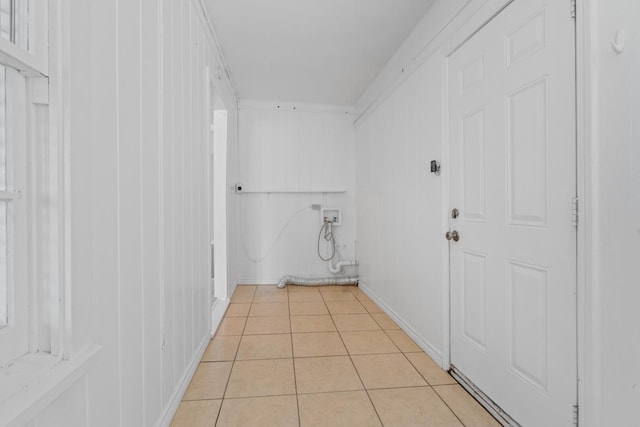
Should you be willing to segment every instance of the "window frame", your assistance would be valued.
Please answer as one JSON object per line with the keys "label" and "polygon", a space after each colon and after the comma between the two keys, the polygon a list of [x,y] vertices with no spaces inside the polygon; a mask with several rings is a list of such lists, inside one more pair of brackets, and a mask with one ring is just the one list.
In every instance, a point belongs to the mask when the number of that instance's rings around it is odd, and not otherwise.
{"label": "window frame", "polygon": [[[28,238],[28,207],[25,198],[18,199],[6,199],[7,207],[7,300],[8,324],[0,330],[0,366],[29,351],[29,296],[31,292],[28,276],[29,245]],[[16,71],[6,67],[6,132],[7,191],[12,192],[27,191],[28,124],[27,109],[27,80]]]}
{"label": "window frame", "polygon": [[0,37],[0,64],[16,69],[22,74],[26,76],[49,76],[48,33],[49,0],[26,0],[29,13],[28,16],[28,49],[23,49],[12,42]]}
{"label": "window frame", "polygon": [[[15,52],[15,46],[0,42],[0,62],[19,70],[23,76],[28,77],[27,114],[34,114],[36,109],[48,103],[48,145],[52,151],[49,160],[53,202],[50,207],[52,215],[47,219],[53,233],[45,239],[51,252],[46,261],[50,263],[49,282],[45,284],[49,298],[43,298],[42,287],[30,282],[29,333],[29,352],[13,361],[9,366],[0,366],[0,400],[3,409],[0,413],[0,425],[21,425],[37,416],[45,406],[56,399],[81,377],[87,375],[103,346],[93,343],[78,349],[72,347],[71,306],[72,287],[71,283],[70,178],[69,96],[65,73],[70,68],[69,45],[69,4],[59,0],[28,0],[30,7],[30,29],[36,34],[30,36],[29,51]],[[29,262],[29,271],[33,278],[44,262]],[[43,346],[42,337],[50,340],[50,353],[37,350]],[[39,240],[38,234],[29,234],[31,248],[39,248],[32,243]],[[31,120],[27,129],[30,138],[36,133]],[[34,192],[29,186],[24,196],[28,199]],[[29,153],[28,162],[34,161],[33,153]],[[29,163],[31,174],[35,171],[33,163]],[[29,175],[31,182],[38,182],[33,175]],[[47,319],[51,322],[42,324],[37,322]],[[31,217],[30,224],[37,219]]]}
{"label": "window frame", "polygon": [[[63,164],[61,150],[57,143],[54,109],[50,107],[48,70],[49,0],[25,0],[28,8],[28,34],[27,49],[23,49],[7,39],[0,38],[0,64],[14,71],[6,72],[20,82],[17,88],[11,89],[7,78],[7,91],[14,90],[13,101],[7,101],[7,110],[13,110],[17,138],[12,141],[15,159],[7,158],[15,163],[6,169],[12,168],[17,181],[14,188],[7,189],[22,193],[20,200],[14,200],[12,204],[15,214],[13,245],[17,255],[12,259],[15,280],[9,285],[17,291],[11,299],[10,324],[0,332],[0,373],[22,358],[38,353],[59,361],[63,354],[63,315],[61,263],[63,251],[61,235],[63,206],[60,199],[60,178]],[[7,391],[0,387],[0,394]]]}
{"label": "window frame", "polygon": [[[52,111],[49,98],[49,78],[35,76],[27,78],[27,113],[28,133],[27,138],[28,150],[27,163],[28,174],[27,181],[28,221],[28,240],[29,275],[28,284],[30,289],[29,332],[29,352],[47,352],[54,356],[59,356],[61,351],[60,328],[61,320],[60,277],[61,243],[59,237],[61,205],[59,187],[60,155],[53,132]],[[41,124],[39,117],[47,121]]]}

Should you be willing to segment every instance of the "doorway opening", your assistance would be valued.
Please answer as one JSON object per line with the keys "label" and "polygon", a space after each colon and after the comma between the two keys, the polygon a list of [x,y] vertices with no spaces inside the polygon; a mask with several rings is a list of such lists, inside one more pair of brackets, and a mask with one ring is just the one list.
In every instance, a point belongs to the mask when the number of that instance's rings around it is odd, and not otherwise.
{"label": "doorway opening", "polygon": [[[228,111],[220,97],[216,92],[214,83],[209,79],[209,96],[207,112],[210,136],[209,165],[209,193],[210,207],[209,211],[210,231],[210,301],[212,320],[212,330],[226,307],[218,303],[222,301],[226,302],[228,298],[227,273],[227,157],[228,131]],[[220,305],[220,310],[216,309]]]}

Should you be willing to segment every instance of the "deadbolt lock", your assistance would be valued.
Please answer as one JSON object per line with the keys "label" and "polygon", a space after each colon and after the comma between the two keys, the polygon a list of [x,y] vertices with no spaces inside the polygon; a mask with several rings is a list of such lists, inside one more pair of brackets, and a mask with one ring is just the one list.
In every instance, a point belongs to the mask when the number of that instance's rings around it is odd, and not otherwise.
{"label": "deadbolt lock", "polygon": [[449,232],[449,231],[445,234],[445,238],[449,241],[453,240],[454,241],[456,242],[459,241],[459,233],[455,230],[454,230]]}
{"label": "deadbolt lock", "polygon": [[455,209],[452,209],[451,213],[451,217],[454,219],[458,218],[459,214],[459,210],[457,208],[453,208]]}

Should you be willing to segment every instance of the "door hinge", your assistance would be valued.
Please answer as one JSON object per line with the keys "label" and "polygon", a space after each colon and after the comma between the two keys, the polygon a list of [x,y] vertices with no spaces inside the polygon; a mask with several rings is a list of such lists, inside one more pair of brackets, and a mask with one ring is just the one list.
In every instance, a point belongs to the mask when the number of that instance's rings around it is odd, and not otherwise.
{"label": "door hinge", "polygon": [[571,0],[571,9],[570,14],[571,18],[575,19],[576,17],[576,10],[577,4],[576,6],[577,0]]}
{"label": "door hinge", "polygon": [[573,226],[577,227],[579,223],[579,198],[573,198],[572,201],[572,207],[571,222],[572,226]]}
{"label": "door hinge", "polygon": [[574,404],[576,405],[573,405],[573,424],[574,426],[578,426],[579,422],[579,408],[578,404]]}

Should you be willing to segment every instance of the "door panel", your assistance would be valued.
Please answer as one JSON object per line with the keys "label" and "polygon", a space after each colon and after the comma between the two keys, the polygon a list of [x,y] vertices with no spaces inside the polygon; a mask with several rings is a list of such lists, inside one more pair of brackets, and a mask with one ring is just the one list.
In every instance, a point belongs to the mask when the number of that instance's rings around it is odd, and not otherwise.
{"label": "door panel", "polygon": [[548,352],[549,348],[548,335],[548,270],[544,268],[510,261],[508,265],[508,298],[507,319],[509,363],[508,368],[539,389],[546,392],[548,387]]}
{"label": "door panel", "polygon": [[463,270],[463,299],[464,337],[479,346],[481,349],[486,350],[486,261],[486,255],[468,251],[464,251]]}
{"label": "door panel", "polygon": [[547,155],[548,136],[549,132],[547,121],[547,80],[543,78],[509,95],[507,99],[507,164],[508,178],[507,182],[508,192],[508,224],[513,225],[524,225],[547,226],[547,204],[548,200],[547,187],[548,180]]}
{"label": "door panel", "polygon": [[485,114],[484,109],[473,112],[462,119],[462,155],[463,191],[462,210],[465,218],[469,220],[474,220],[481,221],[485,220],[486,184],[486,166],[485,162],[486,156],[485,133]]}
{"label": "door panel", "polygon": [[451,361],[455,368],[472,382],[516,421],[525,426],[571,426],[576,393],[576,231],[571,222],[571,204],[576,188],[574,24],[569,13],[569,3],[550,0],[515,1],[478,32],[449,58],[449,100],[450,110],[451,208],[459,208],[460,216],[450,220],[451,229],[459,231],[460,241],[450,243],[451,267]]}

